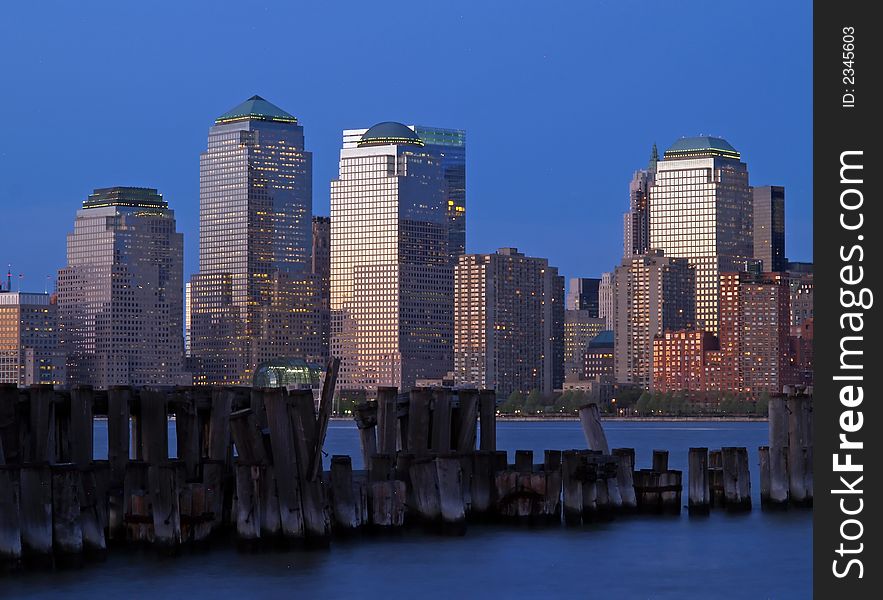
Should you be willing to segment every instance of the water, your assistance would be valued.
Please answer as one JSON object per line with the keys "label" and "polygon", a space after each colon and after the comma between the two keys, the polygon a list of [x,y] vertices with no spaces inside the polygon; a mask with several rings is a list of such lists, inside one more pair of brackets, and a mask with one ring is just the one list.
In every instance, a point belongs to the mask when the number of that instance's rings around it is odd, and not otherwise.
{"label": "water", "polygon": [[[77,570],[48,573],[27,573],[0,579],[0,597],[45,598],[145,597],[234,598],[353,598],[395,597],[454,598],[512,598],[569,597],[610,599],[671,598],[811,598],[811,511],[764,512],[758,509],[742,516],[714,512],[709,518],[669,517],[632,517],[586,527],[537,529],[470,524],[464,538],[438,537],[411,530],[397,535],[335,540],[329,550],[242,554],[227,544],[173,558],[160,558],[149,552],[112,553],[105,562]],[[670,468],[686,470],[688,447],[748,446],[752,470],[752,495],[759,506],[757,446],[767,443],[767,423],[664,423],[608,422],[604,425],[611,447],[635,447],[638,468],[649,467],[652,449],[670,449]],[[533,449],[536,462],[542,462],[542,450],[585,447],[585,442],[578,422],[502,422],[498,424],[498,446],[513,455],[515,449]],[[351,422],[331,422],[326,449],[329,454],[351,454],[356,469],[361,467],[357,432]],[[106,449],[106,429],[96,426],[96,458]]]}

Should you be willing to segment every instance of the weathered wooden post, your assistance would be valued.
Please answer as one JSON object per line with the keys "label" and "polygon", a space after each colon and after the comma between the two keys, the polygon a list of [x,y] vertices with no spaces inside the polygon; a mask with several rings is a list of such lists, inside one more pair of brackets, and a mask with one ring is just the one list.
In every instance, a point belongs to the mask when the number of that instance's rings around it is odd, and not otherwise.
{"label": "weathered wooden post", "polygon": [[419,457],[427,454],[430,447],[430,408],[432,393],[430,389],[424,388],[415,388],[410,391],[409,404],[408,431],[408,451]]}
{"label": "weathered wooden post", "polygon": [[53,539],[52,516],[52,480],[50,468],[47,464],[37,464],[29,463],[22,466],[20,470],[20,505],[19,509],[22,551],[25,558],[31,558],[42,561],[51,556]]}
{"label": "weathered wooden post", "polygon": [[30,443],[25,446],[26,453],[25,460],[33,463],[48,462],[52,463],[56,462],[54,447],[55,432],[54,421],[54,399],[55,393],[51,384],[36,384],[29,387],[30,400],[29,405],[30,412],[29,421],[29,435],[27,439]]}
{"label": "weathered wooden post", "polygon": [[81,512],[79,502],[80,474],[75,463],[56,464],[51,467],[52,525],[53,548],[56,555],[68,556],[81,554],[83,550],[83,533],[80,518]]}
{"label": "weathered wooden post", "polygon": [[668,470],[659,474],[660,496],[660,506],[662,511],[669,514],[679,514],[681,509],[682,479],[682,472],[678,470]]}
{"label": "weathered wooden post", "polygon": [[653,450],[652,455],[652,470],[658,473],[662,473],[668,471],[668,466],[669,452],[666,450]]}
{"label": "weathered wooden post", "polygon": [[600,421],[600,412],[597,404],[593,402],[580,407],[578,412],[583,431],[587,442],[588,448],[592,450],[600,451],[604,454],[609,454],[610,452],[606,436]]}
{"label": "weathered wooden post", "polygon": [[362,525],[361,514],[356,499],[357,491],[354,486],[351,460],[350,456],[335,455],[331,457],[330,472],[331,500],[332,513],[334,518],[334,529],[336,533],[345,533],[356,529]]}
{"label": "weathered wooden post", "polygon": [[4,462],[0,464],[20,464],[23,458],[20,451],[20,441],[17,417],[17,408],[19,393],[17,385],[9,383],[0,383],[0,449],[4,456]]}
{"label": "weathered wooden post", "polygon": [[582,489],[582,516],[584,522],[589,522],[596,518],[598,510],[598,487],[597,482],[598,478],[597,463],[598,454],[590,450],[581,450],[580,454],[582,457],[582,477],[581,481]]}
{"label": "weathered wooden post", "polygon": [[190,389],[176,389],[174,407],[176,428],[177,457],[184,461],[186,479],[191,480],[199,479],[200,455],[200,435],[196,404]]}
{"label": "weathered wooden post", "polygon": [[462,389],[458,391],[459,405],[459,412],[458,414],[459,424],[457,432],[456,449],[460,453],[474,452],[476,447],[477,420],[478,416],[479,396],[478,390],[474,389]]}
{"label": "weathered wooden post", "polygon": [[451,421],[452,417],[451,392],[450,388],[434,388],[432,394],[431,446],[432,451],[436,453],[446,453],[451,451]]}
{"label": "weathered wooden post", "polygon": [[70,392],[70,460],[83,470],[92,463],[94,451],[93,446],[93,408],[94,392],[92,386],[74,386]]}
{"label": "weathered wooden post", "polygon": [[583,507],[583,488],[581,479],[584,475],[586,468],[585,463],[586,457],[575,450],[563,451],[562,460],[563,506],[565,523],[569,525],[581,524]]}
{"label": "weathered wooden post", "polygon": [[98,465],[91,464],[85,467],[80,467],[81,475],[81,486],[79,490],[80,520],[82,528],[84,550],[92,552],[104,552],[106,548],[105,528],[107,527],[107,487],[102,480],[105,472],[109,473],[105,462]]}
{"label": "weathered wooden post", "polygon": [[[0,464],[0,566],[5,562],[18,562],[22,557],[21,533],[20,520],[20,504],[19,471],[18,466]],[[0,398],[0,404],[4,400]]]}
{"label": "weathered wooden post", "polygon": [[804,428],[806,421],[803,406],[804,398],[792,392],[785,401],[786,406],[788,433],[788,456],[789,490],[790,501],[799,505],[808,504],[807,499],[806,478],[807,466],[806,438]]}
{"label": "weathered wooden post", "polygon": [[405,496],[406,492],[404,482],[397,480],[389,480],[369,482],[370,498],[371,524],[375,527],[385,529],[400,527],[404,524],[405,506]]}
{"label": "weathered wooden post", "polygon": [[479,446],[480,450],[485,451],[496,451],[496,392],[493,390],[480,390],[479,396],[480,441]]}
{"label": "weathered wooden post", "polygon": [[330,523],[326,516],[324,490],[320,479],[311,477],[311,470],[314,459],[313,452],[320,448],[317,439],[318,434],[315,407],[312,390],[307,389],[290,391],[289,408],[293,427],[295,455],[300,488],[305,534],[313,542],[326,543],[330,532]]}
{"label": "weathered wooden post", "polygon": [[465,533],[465,512],[462,489],[462,472],[459,459],[455,455],[438,456],[434,461],[436,470],[436,476],[439,498],[439,509],[442,525],[447,532],[461,534]]}
{"label": "weathered wooden post", "polygon": [[617,460],[617,482],[622,501],[622,510],[631,511],[637,509],[637,501],[634,482],[634,449],[630,448],[616,448],[612,450],[612,454]]}
{"label": "weathered wooden post", "polygon": [[788,471],[788,420],[784,396],[778,395],[770,399],[768,407],[769,447],[769,492],[767,502],[768,506],[786,506],[789,500],[790,485]]}
{"label": "weathered wooden post", "polygon": [[728,511],[741,511],[750,510],[751,506],[750,487],[747,452],[746,448],[730,447],[721,448],[723,468],[724,500]]}
{"label": "weathered wooden post", "polygon": [[708,459],[709,469],[709,482],[711,505],[713,507],[721,507],[725,505],[723,466],[722,454],[722,450],[710,450]]}
{"label": "weathered wooden post", "polygon": [[708,474],[708,448],[694,447],[689,449],[688,460],[688,510],[690,515],[697,515],[708,514],[710,507],[710,490]]}
{"label": "weathered wooden post", "polygon": [[371,456],[377,453],[377,444],[375,431],[377,423],[377,404],[374,400],[354,406],[354,417],[359,433],[363,464],[365,469],[370,469],[370,464]]}
{"label": "weathered wooden post", "polygon": [[264,392],[264,401],[270,434],[273,462],[277,485],[280,519],[283,533],[286,537],[300,539],[304,537],[304,521],[302,510],[293,430],[285,390],[281,388],[266,388]]}
{"label": "weathered wooden post", "polygon": [[495,454],[491,452],[477,451],[472,454],[471,503],[472,513],[477,516],[484,516],[489,513],[493,505],[493,486],[495,467]]}
{"label": "weathered wooden post", "polygon": [[397,399],[398,389],[394,387],[378,387],[377,409],[378,435],[377,452],[381,454],[387,454],[394,455],[397,449],[397,427],[398,423],[397,414]]}
{"label": "weathered wooden post", "polygon": [[171,460],[149,466],[148,471],[148,479],[150,488],[151,512],[154,535],[154,543],[161,548],[174,548],[182,543],[182,534],[180,512],[181,511],[179,494],[182,486],[185,468],[183,461],[177,460]]}
{"label": "weathered wooden post", "polygon": [[168,419],[166,394],[160,391],[145,388],[140,391],[140,411],[139,420],[141,432],[141,456],[144,461],[151,464],[158,465],[168,460]]}
{"label": "weathered wooden post", "polygon": [[528,473],[532,472],[533,468],[533,450],[515,450],[515,460],[514,467],[517,472]]}
{"label": "weathered wooden post", "polygon": [[563,453],[559,450],[545,450],[544,455],[544,471],[546,479],[544,509],[544,513],[550,521],[560,521],[561,509],[562,465]]}
{"label": "weathered wooden post", "polygon": [[414,459],[410,467],[410,475],[413,488],[416,514],[423,521],[429,523],[437,523],[441,516],[440,499],[438,481],[438,474],[434,460],[427,457]]}
{"label": "weathered wooden post", "polygon": [[110,470],[108,497],[109,539],[115,541],[124,541],[126,537],[124,520],[126,500],[124,496],[124,484],[126,476],[126,468],[129,458],[129,443],[130,405],[131,389],[127,386],[110,386],[107,392],[108,461]]}

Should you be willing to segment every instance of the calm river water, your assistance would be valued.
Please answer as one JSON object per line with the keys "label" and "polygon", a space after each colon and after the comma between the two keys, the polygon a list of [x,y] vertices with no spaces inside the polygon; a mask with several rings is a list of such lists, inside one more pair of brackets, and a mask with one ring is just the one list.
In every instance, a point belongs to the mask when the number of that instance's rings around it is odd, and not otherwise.
{"label": "calm river water", "polygon": [[[649,467],[652,449],[670,449],[670,468],[686,470],[688,447],[748,446],[756,509],[745,515],[712,514],[709,518],[669,517],[631,517],[580,528],[551,527],[538,529],[470,524],[465,537],[439,537],[416,532],[333,541],[329,550],[239,553],[229,544],[219,544],[207,551],[186,553],[172,559],[146,552],[114,552],[104,561],[78,569],[0,576],[0,598],[344,598],[586,598],[609,599],[811,598],[812,511],[763,512],[759,508],[757,446],[767,444],[767,423],[691,422],[607,422],[605,428],[611,447],[635,447],[637,468]],[[498,424],[498,448],[509,450],[511,462],[516,449],[534,449],[535,462],[542,462],[542,450],[586,447],[579,422],[502,422]],[[361,468],[357,431],[351,422],[331,422],[326,448],[329,454],[350,454],[356,468]],[[102,423],[96,426],[96,458],[106,449],[106,431]]]}

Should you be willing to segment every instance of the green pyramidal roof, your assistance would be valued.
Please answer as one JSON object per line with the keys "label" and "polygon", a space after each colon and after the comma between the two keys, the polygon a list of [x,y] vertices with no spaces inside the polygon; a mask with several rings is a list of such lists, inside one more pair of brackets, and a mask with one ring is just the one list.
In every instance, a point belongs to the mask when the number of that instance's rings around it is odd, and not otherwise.
{"label": "green pyramidal roof", "polygon": [[289,123],[297,123],[297,118],[259,96],[255,95],[237,106],[218,117],[215,121],[216,124],[220,124],[252,119],[270,121]]}
{"label": "green pyramidal roof", "polygon": [[719,156],[729,158],[740,159],[740,153],[724,139],[710,136],[683,137],[670,146],[664,153],[664,159],[673,159],[699,157]]}

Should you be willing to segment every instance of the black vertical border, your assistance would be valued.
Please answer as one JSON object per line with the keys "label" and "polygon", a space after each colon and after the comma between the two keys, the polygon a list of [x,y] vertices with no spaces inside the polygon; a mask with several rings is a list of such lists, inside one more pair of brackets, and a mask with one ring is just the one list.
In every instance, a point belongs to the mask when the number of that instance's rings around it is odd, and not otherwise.
{"label": "black vertical border", "polygon": [[[883,109],[879,91],[883,70],[880,52],[883,23],[871,16],[878,3],[841,0],[817,0],[813,5],[814,235],[815,287],[814,406],[814,460],[813,581],[815,598],[863,599],[883,597],[883,539],[878,524],[882,508],[879,491],[883,456],[883,398],[875,374],[883,371],[879,349],[881,343],[877,303],[883,302],[880,290],[881,209],[880,181],[883,177],[880,133]],[[855,487],[863,489],[862,495],[837,495],[831,491],[842,487],[841,474],[852,483],[856,474],[833,472],[834,454],[839,451],[840,417],[845,408],[838,399],[843,382],[832,379],[840,373],[840,337],[857,333],[841,330],[841,315],[850,312],[863,312],[862,368],[864,399],[859,409],[864,419],[861,431],[849,434],[849,439],[863,441],[864,449],[851,452],[853,462],[864,465],[863,480]],[[862,208],[846,215],[852,223],[861,211],[864,221],[862,230],[848,231],[841,226],[841,193],[846,189],[859,187],[864,199]],[[863,181],[859,186],[840,183],[841,152],[862,150]],[[841,288],[857,290],[866,286],[874,292],[874,306],[868,310],[842,307],[840,299]],[[844,28],[854,27],[854,82],[844,81]],[[847,264],[863,266],[864,282],[854,286],[843,286],[840,270]],[[851,517],[862,521],[862,538],[850,542],[841,538],[841,523]],[[842,572],[850,558],[858,558],[863,564],[863,577],[859,579],[857,565],[853,564],[846,577],[838,578],[833,573],[835,559]],[[841,249],[846,255],[855,244],[863,247],[865,260],[845,262],[841,257]],[[847,498],[847,509],[855,509],[860,496],[864,501],[862,513],[852,517],[842,514],[839,500]],[[849,549],[864,543],[862,553],[837,555],[841,542]],[[846,92],[855,95],[854,107],[843,107]],[[854,536],[860,529],[853,523],[846,526],[847,535]],[[848,201],[855,202],[856,194],[849,194]]]}

